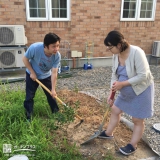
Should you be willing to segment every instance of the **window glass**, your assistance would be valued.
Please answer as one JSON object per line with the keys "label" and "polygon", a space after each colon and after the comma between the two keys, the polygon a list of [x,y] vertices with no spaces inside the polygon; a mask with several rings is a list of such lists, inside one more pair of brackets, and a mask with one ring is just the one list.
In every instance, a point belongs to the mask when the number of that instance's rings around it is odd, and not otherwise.
{"label": "window glass", "polygon": [[67,0],[52,0],[52,18],[67,18]]}
{"label": "window glass", "polygon": [[59,9],[52,9],[52,17],[55,18],[59,18]]}
{"label": "window glass", "polygon": [[61,1],[57,0],[52,0],[52,8],[59,8],[59,4],[60,6],[59,2]]}
{"label": "window glass", "polygon": [[124,0],[123,14],[123,18],[135,18],[136,4],[136,0]]}
{"label": "window glass", "polygon": [[130,21],[130,20],[134,21],[139,20],[137,21],[141,20],[143,21],[148,20],[146,21],[152,20],[150,21],[154,20],[155,16],[156,0],[122,0],[121,13],[121,20]]}
{"label": "window glass", "polygon": [[46,17],[46,13],[45,9],[30,9],[30,17],[41,17],[45,18]]}
{"label": "window glass", "polygon": [[66,18],[67,16],[67,10],[65,9],[61,9],[60,12],[60,17],[62,18]]}
{"label": "window glass", "polygon": [[60,0],[60,8],[67,8],[67,1],[65,0]]}
{"label": "window glass", "polygon": [[43,17],[41,18],[46,17],[46,11],[45,0],[29,0],[29,4],[30,10],[29,8],[30,12],[30,17]]}
{"label": "window glass", "polygon": [[140,18],[151,18],[152,16],[152,12],[153,0],[152,1],[150,0],[151,1],[143,0],[141,3],[141,9],[140,14]]}
{"label": "window glass", "polygon": [[152,12],[153,3],[147,3],[147,10],[151,10]]}
{"label": "window glass", "polygon": [[45,8],[45,0],[29,0],[29,7],[32,8]]}

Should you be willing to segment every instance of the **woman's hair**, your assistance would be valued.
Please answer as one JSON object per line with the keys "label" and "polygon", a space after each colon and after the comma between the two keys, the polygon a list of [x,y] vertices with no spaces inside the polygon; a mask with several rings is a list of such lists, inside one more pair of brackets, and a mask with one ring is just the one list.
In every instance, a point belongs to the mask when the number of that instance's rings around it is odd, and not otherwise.
{"label": "woman's hair", "polygon": [[60,43],[60,36],[59,38],[56,34],[52,33],[49,33],[45,35],[44,40],[44,47],[47,46],[47,47],[51,44],[53,44],[57,42],[58,40]]}
{"label": "woman's hair", "polygon": [[118,31],[114,31],[116,30],[109,32],[107,36],[104,41],[104,44],[107,46],[117,46],[119,42],[121,44],[121,48],[120,52],[122,52],[126,50],[128,48],[129,44],[124,38],[124,36]]}

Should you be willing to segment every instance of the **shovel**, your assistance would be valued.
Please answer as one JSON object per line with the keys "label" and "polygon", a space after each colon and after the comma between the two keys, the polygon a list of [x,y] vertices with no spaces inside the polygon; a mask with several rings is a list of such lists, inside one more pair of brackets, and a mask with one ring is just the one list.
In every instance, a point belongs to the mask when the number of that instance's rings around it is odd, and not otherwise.
{"label": "shovel", "polygon": [[[91,137],[80,145],[82,145],[86,144],[99,136],[102,130],[104,123],[109,112],[109,106],[105,113],[101,124],[100,125],[98,129],[99,130],[95,132],[94,135],[90,136]],[[110,99],[113,100],[115,95],[115,92],[112,92]]]}
{"label": "shovel", "polygon": [[[35,81],[42,87],[50,94],[52,94],[50,90],[37,79]],[[58,101],[63,105],[67,107],[68,107],[63,101],[56,96],[57,97],[55,97],[57,101]],[[77,125],[79,125],[83,122],[85,121],[79,116],[77,115],[74,116],[80,120],[80,123]]]}

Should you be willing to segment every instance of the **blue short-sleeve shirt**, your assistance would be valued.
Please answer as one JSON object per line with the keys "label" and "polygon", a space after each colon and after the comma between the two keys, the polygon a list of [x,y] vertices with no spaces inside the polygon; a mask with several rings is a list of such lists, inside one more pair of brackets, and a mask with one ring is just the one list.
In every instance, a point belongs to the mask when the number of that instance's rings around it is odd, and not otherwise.
{"label": "blue short-sleeve shirt", "polygon": [[[25,53],[24,56],[29,59],[29,61],[32,67],[36,74],[38,79],[44,79],[50,76],[51,74],[51,69],[54,68],[58,68],[59,64],[60,64],[61,56],[59,52],[56,53],[49,57],[46,56],[44,52],[44,46],[42,42],[38,42],[31,45],[30,46]],[[30,72],[27,68],[26,70],[30,75]]]}

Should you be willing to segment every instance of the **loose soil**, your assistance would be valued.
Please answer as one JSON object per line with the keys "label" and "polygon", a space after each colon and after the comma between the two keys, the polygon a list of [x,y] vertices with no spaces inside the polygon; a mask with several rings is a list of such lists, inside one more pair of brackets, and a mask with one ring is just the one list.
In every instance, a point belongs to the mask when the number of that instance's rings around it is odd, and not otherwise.
{"label": "loose soil", "polygon": [[[89,144],[82,145],[80,144],[86,141],[92,135],[97,131],[99,126],[102,122],[104,113],[107,109],[107,104],[100,103],[99,100],[98,100],[94,97],[89,96],[83,93],[79,93],[72,91],[66,90],[62,90],[58,92],[57,93],[62,100],[68,105],[75,108],[75,104],[79,103],[78,107],[79,106],[76,110],[76,114],[77,114],[84,119],[84,121],[80,126],[76,127],[76,126],[80,121],[79,119],[75,118],[75,120],[69,124],[66,128],[67,138],[69,142],[73,144],[76,143],[76,144],[79,148],[79,150],[85,159],[90,160],[101,160],[105,159],[104,157],[110,154],[112,154],[117,160],[126,159],[132,160],[145,159],[149,157],[151,157],[156,156],[154,152],[141,140],[138,144],[138,148],[137,150],[133,155],[127,156],[122,155],[119,151],[118,148],[125,145],[130,142],[132,131],[128,129],[126,125],[120,122],[116,129],[114,133],[114,140],[101,139],[97,138],[88,143]],[[110,111],[105,123],[103,129],[107,128],[108,121],[109,123]]]}

